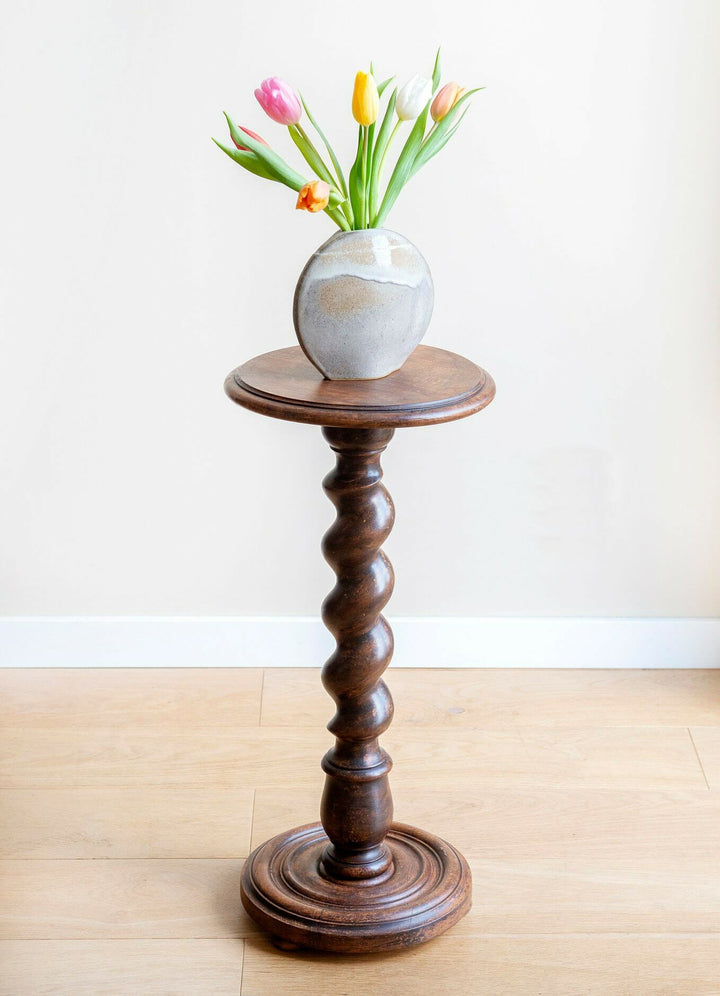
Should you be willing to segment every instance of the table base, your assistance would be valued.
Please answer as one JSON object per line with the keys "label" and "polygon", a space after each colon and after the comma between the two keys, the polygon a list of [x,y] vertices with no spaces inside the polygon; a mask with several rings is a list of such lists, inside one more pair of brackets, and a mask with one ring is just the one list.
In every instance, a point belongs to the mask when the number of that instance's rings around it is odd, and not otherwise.
{"label": "table base", "polygon": [[395,822],[384,840],[394,857],[390,868],[375,879],[340,881],[325,876],[321,858],[329,841],[320,823],[313,823],[282,833],[257,848],[248,858],[243,871],[241,891],[243,905],[253,920],[270,933],[280,948],[303,947],[343,953],[369,953],[409,947],[430,940],[456,923],[471,907],[471,874],[465,859],[454,847],[431,833]]}

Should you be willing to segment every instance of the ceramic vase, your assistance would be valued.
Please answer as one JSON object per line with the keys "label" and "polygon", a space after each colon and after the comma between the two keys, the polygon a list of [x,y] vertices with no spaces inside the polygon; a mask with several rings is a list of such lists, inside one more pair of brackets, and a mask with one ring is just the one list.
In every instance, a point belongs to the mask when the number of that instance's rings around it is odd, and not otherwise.
{"label": "ceramic vase", "polygon": [[307,357],[328,380],[366,380],[384,377],[398,370],[422,339],[429,325],[434,297],[432,278],[427,263],[416,247],[401,235],[384,229],[366,229],[335,234],[314,253],[301,273],[295,292],[293,314],[297,337]]}

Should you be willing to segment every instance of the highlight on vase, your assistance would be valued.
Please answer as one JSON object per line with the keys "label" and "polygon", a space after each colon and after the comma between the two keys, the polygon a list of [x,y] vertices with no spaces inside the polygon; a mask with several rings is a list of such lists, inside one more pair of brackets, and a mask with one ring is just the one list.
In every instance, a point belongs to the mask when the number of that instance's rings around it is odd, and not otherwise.
{"label": "highlight on vase", "polygon": [[[441,86],[440,49],[430,78],[415,75],[403,85],[390,89],[394,76],[377,83],[372,63],[368,72],[357,71],[349,107],[358,128],[356,157],[346,177],[333,148],[302,96],[280,77],[267,77],[255,91],[256,99],[270,120],[285,127],[304,161],[303,172],[296,170],[261,136],[246,126],[238,126],[226,111],[232,145],[213,140],[233,161],[256,176],[285,185],[297,193],[295,208],[312,213],[325,213],[343,231],[382,227],[402,189],[422,167],[444,147],[457,130],[469,108],[471,97],[482,88],[466,89],[453,80]],[[404,125],[409,130],[390,170],[390,152]],[[317,137],[315,144],[303,126],[303,112]],[[383,110],[383,97],[389,94]]]}

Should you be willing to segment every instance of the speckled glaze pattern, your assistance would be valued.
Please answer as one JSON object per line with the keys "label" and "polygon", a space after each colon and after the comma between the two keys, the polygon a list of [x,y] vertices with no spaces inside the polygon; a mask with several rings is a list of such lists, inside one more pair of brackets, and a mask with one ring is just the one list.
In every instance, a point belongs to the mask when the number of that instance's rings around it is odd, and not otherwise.
{"label": "speckled glaze pattern", "polygon": [[362,380],[382,378],[398,370],[422,339],[429,325],[434,299],[432,278],[427,264],[417,248],[401,235],[384,229],[368,229],[335,234],[313,254],[300,276],[295,293],[293,315],[298,340],[307,357],[326,378],[333,380]]}

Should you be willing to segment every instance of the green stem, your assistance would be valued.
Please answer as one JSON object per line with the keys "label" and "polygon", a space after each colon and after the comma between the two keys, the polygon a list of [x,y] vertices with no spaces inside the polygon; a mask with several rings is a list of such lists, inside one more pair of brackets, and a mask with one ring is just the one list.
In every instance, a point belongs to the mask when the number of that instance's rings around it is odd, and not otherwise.
{"label": "green stem", "polygon": [[350,229],[353,224],[353,218],[352,207],[347,200],[347,195],[340,184],[333,176],[316,148],[300,124],[289,126],[289,131],[292,137],[306,161],[318,176],[327,183],[331,189],[337,192],[339,198],[343,198],[340,208],[348,223]]}
{"label": "green stem", "polygon": [[399,118],[391,133],[381,157],[378,169],[377,178],[379,183],[381,178],[385,160],[389,149],[397,132],[402,124],[402,120]]}
{"label": "green stem", "polygon": [[301,96],[302,103],[308,118],[323,142],[332,162],[333,166],[341,188],[347,198],[349,195],[349,190],[340,164],[333,150],[324,133],[311,113],[305,101]]}
{"label": "green stem", "polygon": [[[333,188],[335,188],[342,193],[342,188],[340,187],[315,147],[306,134],[301,125],[297,124],[289,127],[294,128],[296,132],[304,142],[310,151],[311,155],[305,155],[306,161],[318,174],[319,176]],[[301,146],[301,152],[304,152]]]}
{"label": "green stem", "polygon": [[361,215],[358,227],[363,229],[367,227],[366,223],[367,209],[367,173],[366,168],[368,137],[368,129],[366,125],[363,128],[363,145],[362,158],[361,181]]}
{"label": "green stem", "polygon": [[331,208],[329,207],[325,209],[325,213],[336,223],[341,230],[346,231],[352,230],[351,226],[348,221],[339,208]]}
{"label": "green stem", "polygon": [[352,230],[354,226],[354,219],[352,207],[349,199],[345,199],[340,206],[340,207],[348,224],[348,230]]}
{"label": "green stem", "polygon": [[365,156],[366,176],[367,180],[366,184],[365,207],[365,222],[364,227],[369,228],[371,221],[372,183],[373,173],[372,166],[373,156],[375,123],[368,127],[368,138],[367,147],[365,151]]}
{"label": "green stem", "polygon": [[421,151],[435,131],[439,123],[434,121],[431,127],[427,134],[424,138],[419,151]]}

